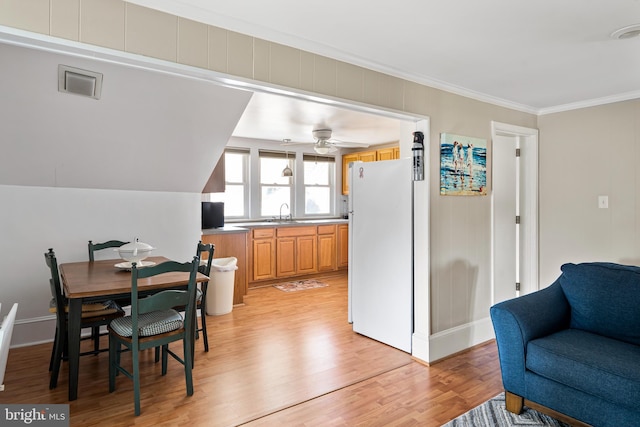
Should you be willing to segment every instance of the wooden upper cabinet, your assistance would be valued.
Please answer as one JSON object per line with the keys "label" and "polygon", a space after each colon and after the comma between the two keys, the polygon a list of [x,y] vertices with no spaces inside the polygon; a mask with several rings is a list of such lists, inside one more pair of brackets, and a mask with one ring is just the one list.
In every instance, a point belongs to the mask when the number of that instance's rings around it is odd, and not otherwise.
{"label": "wooden upper cabinet", "polygon": [[395,151],[395,147],[388,147],[390,148],[386,148],[377,150],[377,159],[378,161],[391,160],[396,159],[394,151]]}
{"label": "wooden upper cabinet", "polygon": [[367,162],[384,160],[399,159],[399,147],[389,147],[376,150],[363,151],[346,154],[342,156],[342,168],[343,172],[342,177],[342,195],[349,195],[349,181],[348,177],[349,163],[356,161],[360,161]]}

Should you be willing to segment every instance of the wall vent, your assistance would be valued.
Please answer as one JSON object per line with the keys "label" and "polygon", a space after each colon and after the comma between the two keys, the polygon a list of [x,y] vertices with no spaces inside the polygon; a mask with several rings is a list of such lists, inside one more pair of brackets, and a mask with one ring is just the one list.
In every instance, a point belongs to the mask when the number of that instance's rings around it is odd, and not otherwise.
{"label": "wall vent", "polygon": [[103,75],[100,73],[84,70],[60,64],[58,68],[58,88],[59,92],[70,93],[84,96],[96,99],[100,99],[101,93]]}

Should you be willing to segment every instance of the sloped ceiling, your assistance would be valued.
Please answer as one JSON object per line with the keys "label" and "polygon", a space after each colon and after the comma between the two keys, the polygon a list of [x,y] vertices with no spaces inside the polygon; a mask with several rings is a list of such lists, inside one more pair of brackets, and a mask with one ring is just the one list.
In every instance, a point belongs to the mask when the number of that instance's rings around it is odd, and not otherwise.
{"label": "sloped ceiling", "polygon": [[[225,87],[207,81],[106,61],[0,43],[0,91],[2,98],[0,105],[0,184],[13,185],[182,192],[201,192],[252,95],[249,91]],[[104,74],[101,100],[58,92],[57,77],[59,63]]]}

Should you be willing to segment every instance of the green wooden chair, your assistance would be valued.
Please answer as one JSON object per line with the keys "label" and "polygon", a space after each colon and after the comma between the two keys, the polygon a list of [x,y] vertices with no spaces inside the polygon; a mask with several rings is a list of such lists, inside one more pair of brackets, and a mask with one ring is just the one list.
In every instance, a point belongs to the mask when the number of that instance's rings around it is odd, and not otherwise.
{"label": "green wooden chair", "polygon": [[[44,254],[46,263],[50,270],[51,276],[49,280],[52,298],[50,306],[50,311],[56,314],[56,329],[49,368],[51,375],[49,389],[56,388],[61,362],[67,358],[68,349],[67,340],[68,314],[67,316],[68,303],[63,294],[55,251],[51,248]],[[112,301],[82,304],[81,328],[91,328],[94,342],[94,350],[80,353],[81,356],[88,355],[95,355],[108,349],[99,349],[99,327],[107,325],[114,319],[124,316],[124,311]]]}
{"label": "green wooden chair", "polygon": [[[109,392],[115,391],[116,375],[121,372],[133,381],[135,414],[140,415],[140,390],[139,351],[161,346],[162,358],[162,375],[166,375],[168,354],[184,365],[187,395],[193,395],[192,367],[193,361],[193,342],[195,333],[196,285],[196,276],[200,258],[196,257],[189,263],[181,263],[170,261],[138,270],[134,262],[132,266],[131,315],[116,319],[109,324]],[[138,280],[170,272],[190,272],[189,282],[186,290],[165,290],[139,299]],[[123,345],[132,353],[132,368],[130,373],[120,363],[120,353]],[[169,343],[183,340],[183,354],[182,358],[169,349]],[[173,307],[185,307],[185,318]]]}
{"label": "green wooden chair", "polygon": [[[197,301],[198,307],[200,311],[200,318],[201,326],[196,329],[196,339],[198,336],[198,332],[202,332],[205,352],[209,351],[208,339],[206,323],[206,305],[208,282],[202,282],[200,288],[201,294]],[[202,253],[208,253],[208,258],[201,263],[198,269],[199,272],[209,277],[210,274],[212,263],[215,247],[213,244],[204,244],[200,241],[198,244],[197,255],[202,261]]]}
{"label": "green wooden chair", "polygon": [[93,244],[90,239],[88,243],[88,248],[89,260],[93,262],[94,260],[94,252],[110,248],[118,248],[130,242],[126,242],[117,240],[111,240],[106,242]]}
{"label": "green wooden chair", "polygon": [[[200,288],[196,292],[196,300],[197,308],[200,312],[201,325],[199,328],[196,319],[195,330],[195,339],[199,338],[199,332],[202,332],[205,352],[209,351],[207,330],[206,323],[206,302],[208,283],[208,282],[202,282]],[[197,246],[197,256],[201,261],[197,271],[209,277],[210,274],[214,251],[215,246],[212,244],[203,244],[200,240]],[[160,361],[160,348],[156,346],[155,353],[155,362]],[[208,256],[207,260],[202,260],[202,254],[207,252]],[[195,366],[195,341],[194,344],[194,360],[192,366]],[[179,311],[184,311],[184,308],[175,308]]]}

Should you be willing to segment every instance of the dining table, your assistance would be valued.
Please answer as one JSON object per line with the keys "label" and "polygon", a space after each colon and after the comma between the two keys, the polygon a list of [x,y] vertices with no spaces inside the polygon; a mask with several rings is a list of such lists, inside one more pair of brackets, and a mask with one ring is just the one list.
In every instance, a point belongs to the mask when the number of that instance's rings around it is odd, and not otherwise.
{"label": "dining table", "polygon": [[[65,294],[69,304],[67,333],[68,341],[68,362],[69,372],[68,397],[70,401],[77,400],[80,350],[82,304],[86,303],[104,301],[114,299],[131,297],[132,278],[131,271],[122,265],[123,259],[104,260],[62,263],[59,267]],[[138,289],[141,294],[150,294],[165,289],[183,288],[188,284],[190,273],[186,272],[170,272],[138,280]],[[161,256],[147,257],[144,261],[147,265],[151,262],[159,264],[170,260]],[[196,278],[196,282],[205,282],[209,280],[207,276],[198,272]]]}

